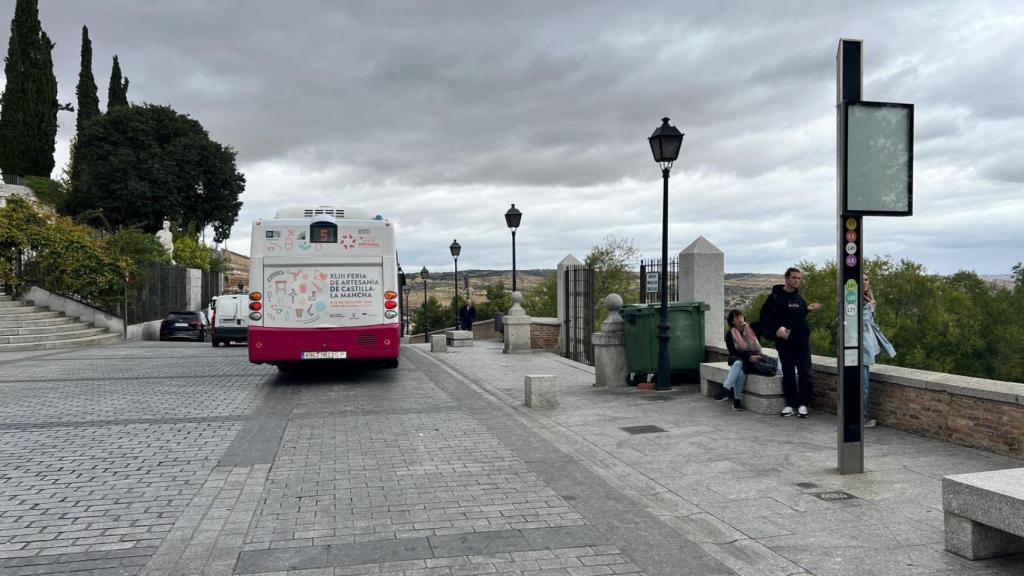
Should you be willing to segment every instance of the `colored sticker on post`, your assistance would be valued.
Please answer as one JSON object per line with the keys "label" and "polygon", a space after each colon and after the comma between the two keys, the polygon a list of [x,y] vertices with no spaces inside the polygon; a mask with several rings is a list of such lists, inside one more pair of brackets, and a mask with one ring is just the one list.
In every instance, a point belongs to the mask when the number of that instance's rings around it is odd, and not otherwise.
{"label": "colored sticker on post", "polygon": [[847,243],[845,247],[846,253],[851,255],[856,253],[857,251],[857,246],[855,243],[851,242]]}
{"label": "colored sticker on post", "polygon": [[849,303],[856,303],[857,299],[857,295],[856,292],[847,292],[846,295],[846,301]]}
{"label": "colored sticker on post", "polygon": [[845,307],[845,311],[847,316],[851,316],[852,317],[856,315],[856,305],[854,304],[847,304]]}
{"label": "colored sticker on post", "polygon": [[856,266],[857,262],[857,258],[855,255],[851,254],[846,257],[845,262],[848,267],[852,267]]}
{"label": "colored sticker on post", "polygon": [[845,287],[847,291],[855,292],[857,289],[857,285],[855,280],[851,279],[850,279],[845,283]]}
{"label": "colored sticker on post", "polygon": [[850,230],[846,232],[845,237],[847,242],[855,242],[857,238],[857,234],[854,230]]}
{"label": "colored sticker on post", "polygon": [[846,228],[851,231],[856,230],[857,226],[857,222],[855,218],[848,218],[846,221]]}

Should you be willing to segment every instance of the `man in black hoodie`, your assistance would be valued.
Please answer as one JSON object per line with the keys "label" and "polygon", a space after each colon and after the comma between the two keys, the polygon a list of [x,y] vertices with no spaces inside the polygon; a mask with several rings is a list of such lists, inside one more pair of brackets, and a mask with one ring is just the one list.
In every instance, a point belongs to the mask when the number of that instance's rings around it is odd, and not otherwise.
{"label": "man in black hoodie", "polygon": [[781,416],[792,416],[795,410],[799,417],[806,418],[811,401],[812,385],[810,347],[809,342],[810,330],[806,314],[816,311],[822,306],[818,303],[807,304],[798,291],[803,276],[799,269],[791,267],[785,272],[785,284],[775,285],[760,310],[759,325],[763,336],[775,341],[783,374],[783,390],[787,406],[781,412]]}

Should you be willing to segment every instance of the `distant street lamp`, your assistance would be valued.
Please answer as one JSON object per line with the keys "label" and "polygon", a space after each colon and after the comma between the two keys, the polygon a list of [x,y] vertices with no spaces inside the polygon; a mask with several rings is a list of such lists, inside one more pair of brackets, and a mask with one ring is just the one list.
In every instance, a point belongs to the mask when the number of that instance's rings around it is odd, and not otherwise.
{"label": "distant street lamp", "polygon": [[520,226],[522,216],[522,212],[515,208],[515,204],[512,204],[510,209],[505,214],[505,218],[507,226],[511,231],[512,237],[512,260],[513,266],[512,291],[516,292],[516,257],[515,240],[517,228]]}
{"label": "distant street lamp", "polygon": [[671,384],[669,350],[670,330],[667,301],[668,229],[668,183],[670,170],[679,153],[684,134],[669,124],[669,117],[664,117],[661,124],[648,139],[655,160],[662,168],[663,188],[662,244],[660,274],[660,320],[658,326],[659,351],[656,390],[671,390]]}
{"label": "distant street lamp", "polygon": [[427,293],[427,280],[429,273],[425,265],[420,272],[420,276],[423,281],[424,291],[424,311],[423,318],[424,338],[424,342],[428,342],[428,316]]}
{"label": "distant street lamp", "polygon": [[461,250],[461,245],[455,239],[450,246],[450,252],[454,260],[455,269],[454,282],[454,293],[455,297],[454,302],[456,325],[456,329],[460,329],[459,320],[458,293],[458,260]]}
{"label": "distant street lamp", "polygon": [[406,276],[400,264],[398,270],[399,303],[401,309],[399,319],[400,319],[401,335],[404,336],[407,334],[406,330],[408,317],[405,298],[406,294]]}

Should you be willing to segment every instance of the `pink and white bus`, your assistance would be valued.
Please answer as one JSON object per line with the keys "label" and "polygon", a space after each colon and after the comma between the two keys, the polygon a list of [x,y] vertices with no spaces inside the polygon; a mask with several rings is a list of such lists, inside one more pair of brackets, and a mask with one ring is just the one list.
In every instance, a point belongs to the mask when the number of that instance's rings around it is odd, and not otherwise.
{"label": "pink and white bus", "polygon": [[400,334],[398,268],[393,223],[364,210],[321,206],[314,208],[296,207],[279,210],[273,219],[254,221],[251,241],[248,350],[250,362],[273,364],[284,369],[306,361],[350,359],[378,359],[391,368],[398,365]]}

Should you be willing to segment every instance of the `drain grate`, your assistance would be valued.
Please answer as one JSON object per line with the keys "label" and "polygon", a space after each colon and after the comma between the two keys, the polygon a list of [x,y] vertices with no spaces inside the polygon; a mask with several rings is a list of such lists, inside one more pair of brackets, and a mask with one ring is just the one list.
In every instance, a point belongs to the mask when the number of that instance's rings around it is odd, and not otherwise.
{"label": "drain grate", "polygon": [[841,491],[831,491],[816,493],[813,495],[820,500],[832,502],[857,499],[856,497],[848,493]]}
{"label": "drain grate", "polygon": [[630,434],[639,434],[662,433],[668,431],[664,429],[653,425],[643,425],[639,426],[632,426],[620,428],[620,429]]}

